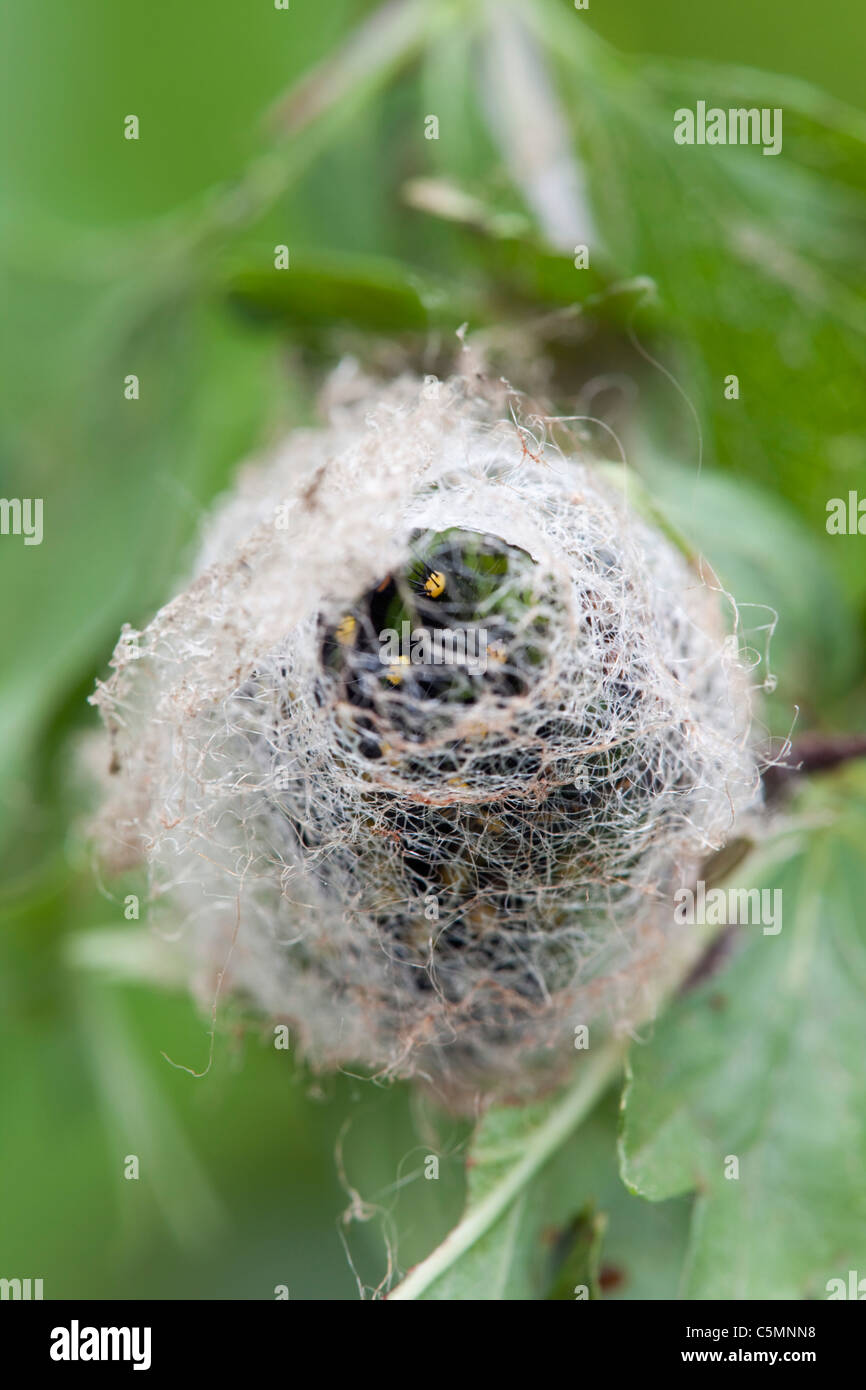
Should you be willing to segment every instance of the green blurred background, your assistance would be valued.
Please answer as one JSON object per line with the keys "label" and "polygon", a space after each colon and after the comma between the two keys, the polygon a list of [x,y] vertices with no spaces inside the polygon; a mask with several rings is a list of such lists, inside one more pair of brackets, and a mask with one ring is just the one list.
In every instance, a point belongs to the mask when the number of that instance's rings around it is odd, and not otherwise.
{"label": "green blurred background", "polygon": [[[287,13],[262,0],[148,0],[124,7],[104,0],[13,5],[3,5],[0,153],[3,282],[0,495],[45,498],[45,541],[38,548],[0,537],[2,684],[0,688],[0,845],[4,858],[0,952],[0,1276],[44,1278],[46,1297],[270,1298],[284,1284],[293,1298],[357,1298],[358,1282],[373,1287],[384,1277],[389,1237],[404,1268],[428,1252],[460,1213],[464,1131],[398,1087],[385,1090],[345,1077],[313,1083],[263,1028],[249,1031],[222,1020],[210,1074],[198,1080],[165,1064],[161,1052],[199,1070],[208,1058],[207,1024],[181,994],[74,965],[72,943],[83,932],[124,928],[123,897],[141,883],[99,885],[86,842],[75,735],[97,723],[86,702],[124,621],[140,624],[174,591],[205,504],[228,483],[237,460],[311,414],[311,386],[352,337],[338,337],[303,304],[253,315],[230,293],[278,241],[312,257],[345,255],[344,273],[401,284],[400,265],[440,287],[423,301],[438,332],[536,294],[519,278],[538,248],[472,246],[461,230],[408,208],[399,190],[410,177],[441,173],[520,212],[496,168],[497,157],[464,95],[461,40],[445,37],[325,137],[305,130],[275,155],[305,165],[270,208],[213,237],[193,231],[221,218],[214,186],[233,187],[265,144],[264,113],[314,63],[336,49],[372,5],[344,0],[293,0]],[[863,711],[864,567],[856,538],[826,538],[822,500],[863,482],[861,346],[849,347],[863,286],[862,167],[852,141],[818,143],[804,122],[784,174],[748,153],[751,180],[786,179],[780,216],[803,223],[802,247],[833,261],[834,313],[808,327],[816,370],[807,376],[795,329],[758,339],[779,307],[772,295],[744,322],[739,303],[718,320],[729,285],[710,258],[694,264],[696,290],[665,275],[679,236],[696,245],[689,209],[652,177],[636,144],[617,150],[614,106],[599,120],[613,144],[590,177],[616,273],[656,277],[665,311],[658,338],[701,401],[706,354],[737,364],[751,343],[757,404],[707,429],[706,488],[691,516],[710,554],[714,536],[744,599],[778,605],[781,701],[770,725],[784,731],[797,702],[811,725],[850,728]],[[866,9],[850,0],[685,5],[681,0],[594,0],[577,21],[628,54],[746,65],[810,80],[839,100],[862,106]],[[629,1271],[609,1288],[617,1296],[672,1297],[687,1210],[611,1196],[610,1257]],[[684,467],[692,465],[692,427],[675,395],[658,382],[646,395],[655,443],[659,414],[677,415],[672,437]],[[574,370],[583,374],[595,348],[639,373],[620,323],[581,347]],[[587,1172],[609,1156],[613,1119],[602,1114],[587,1141]],[[635,225],[618,245],[610,186],[620,179]],[[450,113],[452,135],[428,145],[418,136],[427,111]],[[423,1180],[424,1154],[441,1154],[440,1182]],[[141,375],[141,400],[123,402],[123,376]],[[122,139],[125,114],[140,116],[141,140]],[[719,218],[706,235],[716,245],[727,214],[704,189]],[[537,308],[565,301],[557,288],[537,291]],[[141,1179],[123,1179],[127,1154],[139,1155]],[[828,212],[811,201],[816,179],[825,179]],[[627,68],[637,82],[658,67],[641,59]],[[335,292],[326,263],[313,295]],[[355,1193],[358,1221],[340,1222]],[[676,470],[657,479],[676,493]]]}

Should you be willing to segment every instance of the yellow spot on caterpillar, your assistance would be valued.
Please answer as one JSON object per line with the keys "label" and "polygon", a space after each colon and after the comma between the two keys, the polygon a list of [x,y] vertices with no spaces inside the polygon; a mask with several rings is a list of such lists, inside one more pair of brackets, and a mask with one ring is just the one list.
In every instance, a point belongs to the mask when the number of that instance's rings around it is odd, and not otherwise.
{"label": "yellow spot on caterpillar", "polygon": [[424,590],[429,597],[434,598],[438,598],[444,593],[446,586],[446,576],[442,571],[431,571],[424,583]]}
{"label": "yellow spot on caterpillar", "polygon": [[487,654],[490,659],[498,663],[504,663],[507,659],[507,649],[501,644],[496,643],[488,645],[487,650]]}
{"label": "yellow spot on caterpillar", "polygon": [[357,626],[356,619],[351,615],[345,615],[336,626],[336,638],[340,644],[345,645],[349,643],[353,640]]}
{"label": "yellow spot on caterpillar", "polygon": [[[404,671],[399,669],[391,669],[385,673],[386,680],[392,685],[396,686],[402,682],[404,675]],[[409,664],[409,657],[404,654],[397,657],[392,664],[392,668],[397,668],[405,666]]]}

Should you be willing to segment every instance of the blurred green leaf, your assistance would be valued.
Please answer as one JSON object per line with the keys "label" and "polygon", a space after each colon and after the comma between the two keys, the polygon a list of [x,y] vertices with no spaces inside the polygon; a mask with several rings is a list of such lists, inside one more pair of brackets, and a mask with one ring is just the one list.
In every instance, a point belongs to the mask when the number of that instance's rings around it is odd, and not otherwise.
{"label": "blurred green leaf", "polygon": [[822,709],[835,694],[846,689],[863,665],[863,644],[857,614],[827,555],[832,543],[809,528],[787,502],[757,485],[705,468],[698,477],[685,468],[649,457],[645,475],[659,510],[689,540],[700,557],[704,558],[740,607],[741,637],[754,654],[756,685],[771,675],[778,679],[776,732],[786,732],[791,723],[793,706],[798,705],[807,725],[819,724]]}
{"label": "blurred green leaf", "polygon": [[[632,1191],[654,1201],[698,1191],[682,1296],[693,1299],[824,1298],[826,1281],[866,1264],[866,1206],[862,1178],[866,1160],[866,1110],[859,1065],[866,1022],[866,935],[862,905],[866,887],[862,850],[866,834],[866,766],[856,765],[814,784],[800,798],[800,839],[794,838],[789,857],[758,874],[740,869],[737,886],[780,889],[783,907],[782,931],[768,936],[758,927],[745,927],[738,954],[725,972],[678,1000],[657,1024],[650,1042],[632,1048],[620,1150],[623,1178]],[[739,1178],[725,1177],[730,1158],[739,1160]]]}
{"label": "blurred green leaf", "polygon": [[468,1194],[465,1214],[443,1243],[391,1293],[390,1299],[491,1300],[538,1297],[545,1284],[540,1233],[554,1221],[568,1219],[575,1210],[574,1199],[568,1200],[564,1212],[548,1165],[582,1118],[586,1115],[622,1061],[622,1044],[607,1043],[580,1061],[572,1084],[549,1100],[525,1107],[497,1107],[488,1112],[475,1135],[468,1162]]}
{"label": "blurred green leaf", "polygon": [[569,307],[585,303],[593,296],[599,296],[598,309],[615,316],[622,302],[616,298],[604,299],[600,295],[609,283],[609,272],[598,262],[576,272],[572,255],[550,249],[539,237],[526,214],[495,205],[446,180],[416,179],[404,186],[403,195],[411,206],[457,225],[461,230],[459,246],[462,257],[478,269],[500,323],[514,317],[515,308],[532,308],[536,314],[552,306]]}
{"label": "blurred green leaf", "polygon": [[[575,1299],[575,1285],[588,1284],[591,1297],[622,1299],[675,1298],[687,1241],[690,1203],[684,1199],[651,1206],[628,1193],[619,1178],[616,1162],[619,1088],[614,1088],[557,1146],[478,1238],[460,1252],[454,1250],[455,1232],[390,1297],[442,1300],[516,1300]],[[559,1103],[555,1100],[527,1110],[500,1109],[485,1118],[466,1159],[470,1195],[463,1220],[455,1230],[459,1234],[485,1199],[498,1193]]]}
{"label": "blurred green leaf", "polygon": [[194,1250],[213,1241],[227,1217],[203,1166],[174,1117],[159,1085],[137,1056],[118,1003],[103,991],[78,981],[81,1016],[81,1032],[88,1045],[113,1168],[116,1175],[115,1193],[123,1195],[123,1166],[129,1153],[139,1162],[139,1180],[150,1193],[176,1244]]}
{"label": "blurred green leaf", "polygon": [[[369,333],[390,334],[427,331],[441,318],[453,325],[457,310],[450,301],[445,308],[446,294],[442,287],[427,283],[401,265],[378,258],[318,253],[303,249],[290,252],[290,266],[286,269],[244,267],[226,276],[229,298],[243,309],[279,322],[299,337],[308,329],[345,324]],[[262,259],[273,258],[272,252],[265,252]]]}
{"label": "blurred green leaf", "polygon": [[[792,87],[762,73],[701,69],[698,79],[656,61],[647,68],[610,50],[556,0],[522,0],[519,13],[544,46],[572,121],[573,137],[587,168],[593,208],[606,252],[624,275],[650,277],[677,340],[666,353],[701,419],[706,457],[744,478],[761,481],[789,499],[816,532],[824,530],[826,500],[862,480],[864,463],[862,383],[866,369],[866,125],[862,117],[796,83],[801,117],[780,156],[764,157],[759,149],[719,146],[679,146],[673,141],[674,111],[701,98],[727,109],[751,96],[751,106],[773,107]],[[665,449],[696,454],[694,424],[666,378],[660,376],[656,420]],[[866,591],[866,571],[854,546],[837,546],[831,558],[856,594]],[[739,378],[739,399],[725,399],[725,379],[731,374]],[[633,322],[638,338],[644,326],[639,311]],[[671,404],[681,427],[671,428]]]}
{"label": "blurred green leaf", "polygon": [[[818,174],[833,197],[832,183],[841,186],[835,190],[837,197],[845,185],[860,193],[866,193],[866,162],[863,155],[866,142],[866,114],[803,80],[743,66],[670,59],[648,60],[643,65],[643,78],[663,92],[692,104],[702,98],[710,105],[752,108],[760,99],[784,111],[784,151],[794,164]],[[847,204],[853,217],[862,214],[862,204],[856,199]]]}
{"label": "blurred green leaf", "polygon": [[[132,339],[127,322],[106,314],[86,318],[76,345],[79,359],[66,362],[66,393],[55,397],[18,448],[10,494],[31,495],[25,476],[56,454],[65,466],[44,491],[44,540],[37,548],[0,547],[0,587],[17,593],[17,603],[3,605],[0,635],[7,656],[0,679],[0,842],[16,834],[16,869],[27,863],[28,821],[20,816],[21,801],[38,800],[65,814],[71,784],[69,760],[58,753],[71,728],[88,717],[86,702],[95,674],[103,674],[123,621],[144,622],[169,595],[196,537],[204,503],[227,481],[239,458],[266,439],[293,396],[291,383],[278,380],[275,343],[256,334],[239,332],[228,316],[195,298],[183,297],[158,309]],[[124,382],[128,372],[139,376],[140,399],[125,399]]]}

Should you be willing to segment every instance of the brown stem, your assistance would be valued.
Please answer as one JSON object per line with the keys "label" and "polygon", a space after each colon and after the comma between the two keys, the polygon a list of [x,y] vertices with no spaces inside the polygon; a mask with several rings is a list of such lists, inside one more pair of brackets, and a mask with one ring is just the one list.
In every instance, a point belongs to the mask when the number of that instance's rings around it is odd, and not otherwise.
{"label": "brown stem", "polygon": [[866,756],[866,734],[825,734],[816,732],[803,735],[793,743],[787,765],[773,765],[764,771],[763,780],[768,801],[774,801],[793,779],[807,774],[828,770],[855,759]]}

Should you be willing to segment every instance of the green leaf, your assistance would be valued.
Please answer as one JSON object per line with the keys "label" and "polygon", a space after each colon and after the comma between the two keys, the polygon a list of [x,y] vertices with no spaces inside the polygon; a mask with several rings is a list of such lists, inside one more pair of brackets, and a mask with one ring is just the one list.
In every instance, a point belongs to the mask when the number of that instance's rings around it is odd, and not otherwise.
{"label": "green leaf", "polygon": [[657,508],[707,562],[740,607],[740,621],[748,644],[764,662],[754,670],[756,684],[770,674],[778,679],[779,715],[785,732],[790,724],[792,703],[798,705],[807,723],[816,722],[827,700],[850,685],[863,661],[863,645],[855,610],[830,560],[828,540],[809,529],[789,504],[758,485],[705,468],[699,477],[680,466],[652,459],[647,470],[647,481]]}
{"label": "green leaf", "polygon": [[[546,1158],[539,1162],[495,1218],[460,1250],[467,1222],[474,1220],[483,1200],[498,1193],[525,1153],[535,1153],[538,1134],[567,1100],[569,1091],[527,1110],[499,1109],[483,1121],[467,1156],[468,1200],[463,1219],[431,1257],[416,1268],[390,1298],[450,1300],[519,1300],[576,1299],[575,1286],[587,1285],[591,1298],[639,1299],[675,1297],[687,1241],[690,1205],[688,1198],[651,1205],[631,1195],[621,1183],[616,1164],[616,1141],[619,1113],[619,1088],[615,1085],[587,1116],[559,1138]],[[583,1069],[579,1066],[575,1075],[579,1086]]]}
{"label": "green leaf", "polygon": [[591,1298],[641,1299],[674,1297],[686,1248],[690,1203],[684,1199],[651,1206],[628,1193],[619,1177],[615,1158],[619,1107],[616,1085],[596,1104],[600,1091],[618,1071],[622,1053],[616,1044],[608,1044],[576,1065],[573,1083],[555,1095],[527,1108],[501,1107],[489,1112],[477,1129],[467,1157],[467,1204],[462,1218],[439,1247],[392,1292],[389,1298],[449,1301],[575,1299],[577,1286],[586,1286]]}
{"label": "green leaf", "polygon": [[[66,392],[42,406],[37,427],[16,449],[15,471],[6,483],[10,495],[27,494],[45,456],[64,459],[64,468],[43,479],[45,542],[21,554],[10,546],[0,546],[0,589],[17,592],[17,603],[3,605],[0,634],[6,657],[0,685],[0,841],[13,837],[16,874],[29,860],[30,849],[41,855],[48,814],[65,815],[69,790],[68,761],[58,750],[70,727],[85,720],[96,725],[85,704],[95,676],[103,674],[123,621],[144,622],[169,595],[179,566],[186,563],[203,506],[225,483],[238,459],[262,441],[277,424],[292,396],[279,379],[275,344],[259,335],[240,331],[227,314],[191,295],[155,304],[133,334],[125,296],[120,303],[102,298],[98,311],[89,313],[61,359]],[[24,796],[42,800],[38,835],[22,833],[21,804]],[[124,398],[126,373],[139,376],[140,399]]]}
{"label": "green leaf", "polygon": [[[528,1298],[538,1279],[539,1237],[543,1227],[550,1224],[551,1214],[544,1178],[547,1165],[591,1108],[622,1063],[623,1044],[610,1042],[580,1060],[572,1083],[549,1100],[525,1107],[497,1107],[488,1112],[476,1133],[468,1164],[468,1194],[465,1214],[443,1243],[390,1294],[390,1299],[485,1300]],[[574,1212],[574,1204],[563,1215],[563,1220]]]}
{"label": "green leaf", "polygon": [[790,857],[748,877],[744,865],[736,885],[782,891],[782,930],[775,936],[753,926],[741,927],[741,947],[726,972],[678,1000],[658,1023],[651,1041],[632,1050],[620,1148],[622,1176],[632,1191],[654,1201],[698,1190],[682,1296],[693,1299],[824,1297],[826,1281],[866,1265],[866,1195],[861,1177],[866,1166],[866,1115],[861,1064],[866,1015],[866,922],[861,911],[866,885],[862,851],[866,828],[866,767],[859,765],[812,785],[801,798],[799,830],[791,832]]}
{"label": "green leaf", "polygon": [[462,262],[473,265],[493,304],[490,314],[500,322],[513,317],[519,309],[537,314],[541,308],[554,307],[572,308],[591,301],[594,315],[615,320],[629,311],[629,302],[601,295],[610,280],[599,256],[592,266],[576,272],[572,255],[553,250],[536,234],[526,213],[500,207],[445,179],[413,179],[404,186],[403,195],[409,205],[459,227],[458,245]]}
{"label": "green leaf", "polygon": [[[297,333],[342,323],[370,333],[385,334],[427,331],[441,311],[445,293],[441,287],[423,283],[420,276],[382,258],[317,253],[304,248],[292,253],[289,269],[242,267],[227,276],[228,296],[240,307],[275,320]],[[457,310],[450,306],[446,321],[453,323]],[[262,255],[263,264],[274,257],[271,248]]]}
{"label": "green leaf", "polygon": [[[700,420],[706,459],[783,493],[817,532],[824,529],[827,498],[843,495],[863,476],[862,383],[866,367],[866,281],[863,252],[866,223],[866,121],[808,88],[766,74],[720,69],[692,73],[677,64],[646,64],[617,55],[556,0],[523,0],[519,12],[541,43],[560,85],[574,140],[586,167],[592,203],[604,250],[625,276],[647,277],[679,343],[653,352],[667,361]],[[725,108],[743,105],[784,109],[783,153],[766,158],[758,148],[675,144],[674,111],[693,106],[697,96]],[[658,372],[654,404],[659,435],[668,451],[699,453],[694,419],[668,377]],[[835,546],[830,557],[854,594],[863,595],[866,575],[855,540]],[[635,338],[646,337],[648,327],[641,305],[635,306]],[[727,376],[739,378],[739,398],[724,397]]]}

